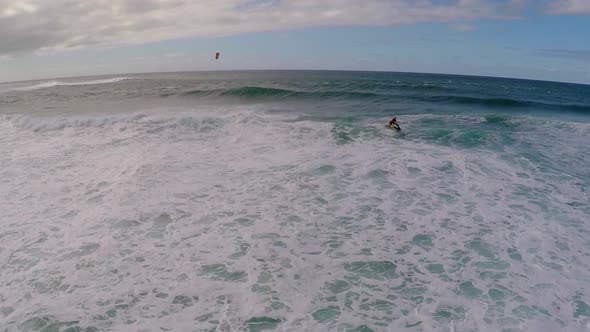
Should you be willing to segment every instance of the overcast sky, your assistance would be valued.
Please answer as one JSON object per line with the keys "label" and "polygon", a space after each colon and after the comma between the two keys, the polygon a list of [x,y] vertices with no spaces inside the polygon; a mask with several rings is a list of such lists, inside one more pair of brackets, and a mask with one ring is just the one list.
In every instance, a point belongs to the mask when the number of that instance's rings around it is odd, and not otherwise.
{"label": "overcast sky", "polygon": [[[516,77],[590,83],[590,0],[192,0],[0,0],[0,81],[88,75],[163,71],[238,69],[347,69],[450,73]],[[223,54],[219,61],[212,60],[216,50]]]}

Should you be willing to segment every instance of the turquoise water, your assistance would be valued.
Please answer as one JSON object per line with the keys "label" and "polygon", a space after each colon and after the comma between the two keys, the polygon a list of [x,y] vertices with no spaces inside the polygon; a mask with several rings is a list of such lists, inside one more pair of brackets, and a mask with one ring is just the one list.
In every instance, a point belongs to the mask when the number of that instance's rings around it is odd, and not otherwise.
{"label": "turquoise water", "polygon": [[[0,84],[0,240],[0,325],[11,331],[233,331],[237,330],[318,331],[581,331],[590,327],[590,249],[589,236],[590,86],[532,81],[443,75],[347,72],[206,72],[93,77]],[[397,132],[383,126],[396,115],[403,131]]]}

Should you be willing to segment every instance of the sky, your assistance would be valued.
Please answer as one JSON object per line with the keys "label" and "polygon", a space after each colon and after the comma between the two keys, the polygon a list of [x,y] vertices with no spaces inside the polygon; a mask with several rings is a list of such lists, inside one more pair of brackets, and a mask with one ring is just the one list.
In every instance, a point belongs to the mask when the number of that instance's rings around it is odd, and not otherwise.
{"label": "sky", "polygon": [[[267,69],[362,70],[440,73],[525,78],[590,84],[590,0],[0,0],[0,82],[61,77],[169,71]],[[222,52],[219,61],[214,59],[215,52]]]}

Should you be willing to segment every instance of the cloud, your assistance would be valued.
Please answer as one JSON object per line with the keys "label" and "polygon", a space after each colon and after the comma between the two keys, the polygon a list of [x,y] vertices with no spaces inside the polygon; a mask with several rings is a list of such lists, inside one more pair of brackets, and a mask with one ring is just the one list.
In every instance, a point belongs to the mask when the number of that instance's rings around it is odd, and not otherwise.
{"label": "cloud", "polygon": [[510,0],[508,3],[508,8],[511,9],[522,9],[528,4],[529,0]]}
{"label": "cloud", "polygon": [[590,0],[559,0],[551,2],[547,5],[546,12],[550,14],[562,14],[585,15],[590,15]]}
{"label": "cloud", "polygon": [[431,22],[447,23],[460,22],[471,22],[483,19],[509,19],[508,8],[520,0],[448,0],[443,2],[436,0],[213,0],[29,0],[0,0],[0,54],[16,54],[32,52],[50,52],[87,47],[104,47],[155,42],[165,40],[198,36],[215,37],[263,31],[298,29],[319,26],[385,26]]}
{"label": "cloud", "polygon": [[570,49],[546,49],[542,50],[538,50],[534,55],[546,57],[553,57],[571,59],[586,62],[590,62],[590,50]]}
{"label": "cloud", "polygon": [[0,18],[5,17],[11,17],[16,16],[22,14],[30,14],[36,12],[38,8],[34,5],[27,2],[19,1],[13,1],[3,5],[0,11]]}
{"label": "cloud", "polygon": [[164,57],[168,58],[172,58],[183,57],[184,55],[184,53],[180,52],[178,53],[168,53],[164,54]]}
{"label": "cloud", "polygon": [[451,24],[453,25],[449,25],[449,28],[454,31],[459,32],[469,32],[474,30],[476,28],[472,25],[468,24]]}

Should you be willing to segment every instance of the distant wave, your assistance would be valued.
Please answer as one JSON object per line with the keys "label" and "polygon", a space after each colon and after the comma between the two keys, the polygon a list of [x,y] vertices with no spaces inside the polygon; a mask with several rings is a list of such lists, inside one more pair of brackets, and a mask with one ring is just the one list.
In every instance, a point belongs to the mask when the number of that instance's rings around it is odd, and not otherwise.
{"label": "distant wave", "polygon": [[125,80],[132,79],[129,77],[116,77],[114,78],[85,81],[74,82],[56,81],[49,81],[41,83],[26,87],[22,87],[13,89],[19,91],[29,91],[41,89],[49,88],[57,86],[69,86],[88,85],[92,85],[113,83]]}
{"label": "distant wave", "polygon": [[192,90],[179,93],[170,92],[160,95],[166,97],[175,95],[196,96],[230,96],[248,98],[290,98],[294,97],[307,98],[377,98],[390,96],[389,94],[380,92],[366,91],[364,90],[386,89],[391,91],[400,90],[452,90],[447,88],[433,85],[421,85],[401,84],[389,85],[385,86],[372,83],[360,83],[343,87],[343,89],[308,91],[299,91],[286,89],[251,86],[247,86],[223,90]]}
{"label": "distant wave", "polygon": [[[193,90],[180,93],[180,95],[189,96],[240,97],[240,98],[261,99],[265,98],[272,99],[299,98],[357,98],[374,98],[382,96],[382,95],[376,93],[348,91],[299,91],[283,89],[248,86],[224,90]],[[160,95],[164,97],[170,96],[174,94],[167,93]]]}
{"label": "distant wave", "polygon": [[[296,99],[361,99],[365,100],[369,99],[398,101],[409,100],[432,103],[456,105],[477,105],[492,108],[529,108],[566,110],[576,112],[590,112],[590,105],[579,104],[556,104],[507,98],[491,97],[477,97],[448,94],[433,95],[431,94],[391,94],[387,92],[369,92],[346,90],[302,91],[274,88],[251,86],[238,87],[240,88],[208,90],[193,90],[176,93],[171,93],[161,94],[162,97],[174,96],[178,95],[183,96],[212,97],[231,97],[258,100],[267,99],[271,100]],[[424,87],[418,87],[419,90]]]}
{"label": "distant wave", "polygon": [[381,90],[400,91],[445,91],[449,92],[457,89],[449,86],[440,85],[429,83],[417,83],[397,82],[393,83],[389,82],[360,82],[354,84],[352,88],[373,90],[377,89]]}
{"label": "distant wave", "polygon": [[438,102],[447,102],[461,104],[477,104],[491,106],[500,106],[498,107],[506,106],[513,107],[528,106],[530,103],[526,101],[517,100],[506,98],[483,98],[462,96],[444,95],[443,96],[439,96],[421,97],[421,98],[429,101]]}
{"label": "distant wave", "polygon": [[312,98],[364,98],[379,97],[379,94],[367,92],[345,91],[297,91],[273,88],[253,87],[248,86],[235,89],[226,90],[220,95],[227,96],[250,97],[289,97]]}
{"label": "distant wave", "polygon": [[454,104],[479,105],[497,108],[522,108],[527,107],[547,109],[560,109],[574,111],[579,111],[583,112],[590,111],[590,105],[566,104],[555,104],[531,101],[521,100],[506,98],[484,98],[464,96],[448,95],[440,95],[436,96],[422,96],[411,98],[422,101]]}
{"label": "distant wave", "polygon": [[247,86],[235,89],[230,89],[222,92],[221,95],[226,96],[252,97],[282,97],[295,96],[302,93],[290,90],[272,88],[268,88],[251,86]]}

